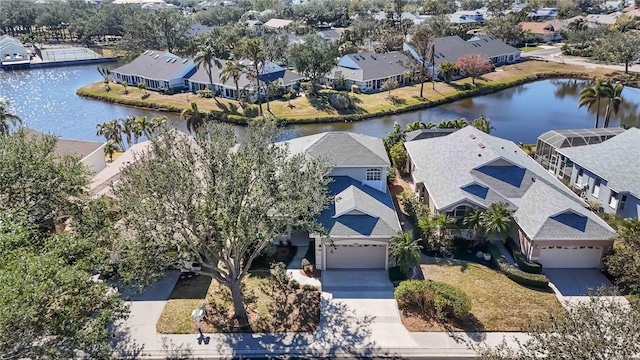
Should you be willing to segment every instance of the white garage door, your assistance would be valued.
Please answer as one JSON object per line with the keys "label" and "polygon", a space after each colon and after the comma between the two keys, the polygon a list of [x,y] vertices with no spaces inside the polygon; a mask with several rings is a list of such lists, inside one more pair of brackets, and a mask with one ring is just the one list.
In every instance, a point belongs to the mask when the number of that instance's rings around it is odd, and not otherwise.
{"label": "white garage door", "polygon": [[590,246],[571,247],[569,246],[551,246],[547,247],[542,247],[540,254],[539,261],[545,268],[595,268],[599,267],[602,251],[602,247]]}
{"label": "white garage door", "polygon": [[333,246],[327,245],[326,251],[327,269],[385,269],[385,264],[386,253],[384,245],[372,245],[368,244],[354,245],[342,245],[336,244]]}

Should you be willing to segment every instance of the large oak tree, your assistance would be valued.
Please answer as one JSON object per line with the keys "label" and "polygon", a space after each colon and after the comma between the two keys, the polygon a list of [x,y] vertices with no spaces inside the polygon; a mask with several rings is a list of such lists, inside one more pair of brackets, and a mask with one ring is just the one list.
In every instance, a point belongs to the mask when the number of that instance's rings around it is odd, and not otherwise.
{"label": "large oak tree", "polygon": [[328,203],[324,162],[317,159],[309,159],[302,154],[290,154],[287,147],[274,145],[277,129],[271,121],[260,120],[247,128],[242,136],[235,136],[232,126],[210,122],[201,127],[194,139],[171,130],[152,141],[149,151],[122,172],[121,182],[113,189],[123,215],[123,228],[127,229],[120,249],[121,270],[127,279],[145,282],[156,277],[169,266],[183,266],[184,262],[198,261],[202,266],[199,274],[210,276],[221,284],[230,288],[236,317],[247,317],[241,285],[254,260],[279,235],[302,229],[322,231],[314,218]]}

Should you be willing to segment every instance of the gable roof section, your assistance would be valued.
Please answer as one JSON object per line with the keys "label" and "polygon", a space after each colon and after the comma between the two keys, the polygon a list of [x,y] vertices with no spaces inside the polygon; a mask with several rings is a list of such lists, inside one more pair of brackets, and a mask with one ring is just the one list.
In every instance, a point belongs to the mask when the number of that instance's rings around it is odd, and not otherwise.
{"label": "gable roof section", "polygon": [[448,135],[456,131],[458,129],[447,129],[433,128],[431,129],[424,129],[416,130],[406,133],[405,134],[405,141],[412,141],[425,139],[444,136]]}
{"label": "gable roof section", "polygon": [[184,70],[186,66],[194,67],[192,60],[185,58],[181,58],[171,53],[157,50],[147,50],[131,62],[115,69],[111,72],[127,75],[144,77],[144,78],[168,81],[175,78],[177,74]]}
{"label": "gable roof section", "polygon": [[81,140],[75,139],[60,138],[55,135],[48,135],[33,129],[27,128],[23,128],[23,130],[28,136],[35,137],[55,136],[57,139],[56,145],[54,149],[54,154],[58,156],[71,155],[78,156],[81,160],[101,148],[105,144],[102,142]]}
{"label": "gable roof section", "polygon": [[[335,204],[331,205],[318,216],[318,221],[328,232],[330,237],[364,236],[369,237],[390,237],[396,235],[400,230],[400,226],[390,194],[379,191],[349,177],[343,176],[336,176],[328,186],[330,195],[335,196]],[[357,210],[363,214],[353,215],[349,213],[349,209]]]}
{"label": "gable roof section", "polygon": [[507,44],[500,39],[492,35],[486,35],[482,36],[476,36],[466,42],[476,47],[476,51],[481,54],[489,58],[490,58],[507,54],[517,53],[521,51],[520,50]]}
{"label": "gable roof section", "polygon": [[[441,63],[447,61],[455,63],[461,58],[473,54],[481,54],[488,58],[521,52],[519,50],[505,43],[500,39],[492,35],[487,35],[483,36],[475,36],[467,42],[458,36],[451,36],[436,38],[433,41],[435,52],[434,58],[436,67]],[[408,44],[404,44],[404,48],[409,51],[415,56],[415,53]]]}
{"label": "gable roof section", "polygon": [[286,141],[289,147],[290,153],[304,153],[314,158],[323,158],[328,160],[331,166],[342,167],[390,166],[390,162],[383,144],[380,138],[347,132],[327,132],[298,138]]}
{"label": "gable roof section", "polygon": [[[423,182],[434,202],[437,210],[443,210],[462,201],[469,200],[488,206],[492,202],[504,202],[517,205],[519,199],[535,181],[545,181],[559,192],[558,196],[564,195],[580,203],[580,198],[549,173],[511,141],[491,136],[469,126],[442,137],[406,142],[405,147],[416,168],[413,175],[416,182]],[[485,200],[462,188],[475,183],[491,189]]]}
{"label": "gable roof section", "polygon": [[562,196],[557,196],[557,192],[547,184],[541,181],[536,181],[522,197],[519,207],[514,216],[518,225],[531,240],[609,240],[615,236],[614,230],[595,214],[569,198]]}
{"label": "gable roof section", "polygon": [[366,52],[367,53],[349,54],[342,57],[338,62],[338,66],[333,69],[327,77],[332,78],[336,78],[342,75],[346,78],[358,81],[367,81],[377,79],[382,79],[399,75],[407,71],[406,63],[407,65],[410,61],[409,57],[400,52],[393,52],[381,54]]}
{"label": "gable roof section", "polygon": [[576,164],[594,173],[607,181],[607,186],[615,191],[632,193],[635,197],[640,198],[640,157],[637,156],[640,151],[640,129],[636,128],[631,128],[601,143],[592,145],[557,149],[558,152],[572,160]]}

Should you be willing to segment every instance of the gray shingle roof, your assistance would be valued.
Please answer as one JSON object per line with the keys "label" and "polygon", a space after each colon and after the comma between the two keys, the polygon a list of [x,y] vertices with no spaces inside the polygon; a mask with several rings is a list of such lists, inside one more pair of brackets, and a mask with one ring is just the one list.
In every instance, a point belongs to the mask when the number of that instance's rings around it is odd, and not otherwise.
{"label": "gray shingle roof", "polygon": [[441,63],[447,61],[455,63],[461,58],[473,54],[481,54],[488,58],[520,52],[518,49],[506,44],[500,39],[491,35],[477,36],[468,41],[464,40],[458,36],[451,36],[436,38],[433,41],[435,48],[435,54],[434,58],[436,67]]}
{"label": "gray shingle roof", "polygon": [[[505,199],[515,196],[515,190],[508,190],[519,176],[521,187],[526,187],[530,185],[530,177],[543,180],[554,187],[559,192],[581,203],[580,198],[564,186],[561,182],[548,172],[512,142],[486,134],[475,128],[468,126],[449,135],[436,138],[406,142],[405,146],[416,168],[413,176],[417,182],[425,182],[438,210],[445,209],[452,205],[469,198],[467,192],[461,189],[466,186],[475,183],[489,187],[494,185],[496,192],[505,191],[502,195]],[[491,172],[496,165],[508,165],[513,164],[511,172],[499,174]],[[514,166],[520,168],[521,174],[516,170]]]}
{"label": "gray shingle roof", "polygon": [[631,128],[599,144],[569,148],[558,149],[557,151],[570,159],[576,164],[594,173],[607,181],[607,186],[619,192],[628,192],[632,194],[636,197],[640,197],[640,158],[638,155],[640,152],[640,129],[636,128]]}
{"label": "gray shingle roof", "polygon": [[400,226],[390,194],[379,191],[349,177],[343,176],[336,176],[328,186],[330,195],[335,196],[335,204],[328,207],[318,217],[318,221],[328,232],[330,236],[336,238],[348,236],[389,237],[396,235],[400,230]]}
{"label": "gray shingle roof", "polygon": [[315,158],[323,158],[328,160],[330,165],[339,167],[382,166],[390,166],[390,162],[382,141],[380,138],[347,132],[326,132],[322,133],[298,138],[286,141],[290,149],[291,153],[304,153]]}
{"label": "gray shingle roof", "polygon": [[615,236],[614,230],[595,214],[581,206],[577,206],[576,202],[564,196],[557,196],[557,192],[553,188],[541,181],[536,181],[523,196],[520,202],[519,207],[514,216],[518,225],[531,240],[609,240]]}
{"label": "gray shingle roof", "polygon": [[[81,159],[83,159],[97,150],[101,148],[104,144],[103,142],[90,141],[73,139],[58,138],[54,152],[56,156],[73,155],[77,156]],[[45,134],[29,128],[24,128],[25,133],[29,136],[38,137],[44,137]]]}
{"label": "gray shingle roof", "polygon": [[[139,76],[150,79],[163,80],[168,81],[172,79],[187,66],[193,67],[193,63],[188,59],[179,57],[168,52],[156,50],[147,50],[131,62],[115,69],[112,72],[126,75]],[[175,61],[166,62],[170,59],[175,59]]]}
{"label": "gray shingle roof", "polygon": [[[359,81],[367,81],[377,79],[381,79],[401,75],[408,70],[407,67],[411,60],[404,54],[400,52],[393,52],[382,54],[367,52],[366,53],[348,54],[343,57],[351,60],[351,63],[355,64],[358,68],[353,67],[337,66],[325,77],[330,78],[337,78],[341,75],[348,79]],[[341,59],[341,64],[345,63]]]}
{"label": "gray shingle roof", "polygon": [[[196,82],[204,84],[209,84],[210,82],[207,72],[206,66],[200,66],[188,79],[189,81]],[[211,76],[214,84],[221,85],[223,84],[220,80],[220,74],[224,68],[227,61],[225,60],[219,60],[222,66],[219,68],[213,65],[211,69]],[[240,77],[238,83],[240,89],[253,83],[247,78],[246,74],[243,73]],[[229,79],[229,80],[225,82],[224,86],[231,88],[235,88],[235,84],[233,79]]]}

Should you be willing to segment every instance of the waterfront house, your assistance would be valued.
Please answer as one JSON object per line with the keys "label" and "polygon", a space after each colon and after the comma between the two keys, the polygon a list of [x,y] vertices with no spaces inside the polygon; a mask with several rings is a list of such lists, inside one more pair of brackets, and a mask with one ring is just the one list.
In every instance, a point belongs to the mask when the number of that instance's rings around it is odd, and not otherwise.
{"label": "waterfront house", "polygon": [[[105,142],[90,141],[74,139],[58,138],[54,150],[54,155],[61,157],[67,155],[72,155],[78,157],[81,163],[85,165],[93,174],[96,174],[103,170],[106,166],[104,150]],[[29,136],[41,138],[48,135],[46,135],[36,130],[28,128],[24,128],[25,133]]]}
{"label": "waterfront house", "polygon": [[113,75],[114,80],[119,83],[124,81],[131,86],[136,86],[140,83],[145,83],[149,89],[154,90],[169,89],[174,91],[184,89],[188,85],[185,79],[196,70],[193,60],[189,58],[182,58],[171,53],[157,50],[147,50],[131,62],[115,69],[111,71]]}
{"label": "waterfront house", "polygon": [[348,132],[327,132],[294,139],[282,143],[287,144],[292,154],[304,153],[307,157],[327,159],[332,169],[328,175],[332,180],[328,186],[330,195],[335,199],[318,217],[318,221],[327,231],[326,237],[316,234],[309,234],[310,238],[315,239],[315,267],[320,270],[337,269],[389,269],[389,242],[401,229],[395,208],[387,187],[387,169],[391,164],[381,139]]}
{"label": "waterfront house", "polygon": [[[198,68],[186,78],[186,82],[190,91],[196,92],[208,88],[219,96],[232,99],[237,99],[237,94],[236,85],[232,78],[223,83],[220,79],[221,73],[225,66],[227,60],[219,60],[221,64],[220,68],[213,66],[211,69],[211,77],[214,83],[211,84],[207,70],[203,67]],[[302,77],[298,74],[292,71],[286,69],[272,62],[267,62],[260,72],[260,80],[263,82],[278,82],[284,91],[288,91],[297,90]],[[256,81],[248,78],[246,72],[242,72],[238,82],[238,88],[241,90],[246,89],[253,93]],[[245,60],[240,63],[250,69],[251,63]],[[261,89],[260,94],[264,96],[264,89]]]}
{"label": "waterfront house", "polygon": [[353,85],[358,86],[361,92],[373,92],[382,90],[384,82],[390,79],[395,80],[400,86],[409,81],[402,75],[410,70],[410,65],[411,59],[401,52],[393,52],[380,54],[368,52],[363,53],[349,54],[343,56],[338,62],[337,66],[323,78],[326,85],[335,85],[337,79],[343,78],[348,89]]}
{"label": "waterfront house", "polygon": [[581,191],[585,199],[599,203],[601,211],[622,216],[626,218],[640,218],[640,156],[640,128],[631,128],[600,143],[577,147],[567,147],[557,149],[559,167],[571,166],[572,170],[570,174],[569,185]]}
{"label": "waterfront house", "polygon": [[485,209],[494,203],[505,203],[514,213],[514,223],[509,236],[516,241],[528,259],[540,262],[545,268],[597,268],[601,266],[601,257],[611,249],[615,232],[607,223],[588,209],[584,201],[555,177],[537,163],[513,142],[489,135],[469,126],[446,136],[408,142],[404,144],[408,154],[408,167],[415,192],[429,207],[432,214],[444,214],[461,220],[473,209]]}
{"label": "waterfront house", "polygon": [[[520,50],[505,43],[500,39],[491,35],[484,35],[482,36],[475,36],[467,41],[458,36],[450,36],[437,38],[433,39],[435,71],[432,67],[429,69],[432,74],[435,72],[440,77],[437,71],[439,65],[443,62],[448,61],[456,64],[460,58],[474,54],[479,54],[488,58],[494,67],[519,61],[521,52]],[[411,46],[406,42],[402,48],[412,55],[417,61],[421,62],[422,60]],[[454,77],[462,75],[457,73]],[[431,58],[426,61],[430,62]]]}
{"label": "waterfront house", "polygon": [[561,31],[565,29],[566,25],[560,20],[554,20],[556,21],[544,22],[521,22],[519,25],[524,31],[529,33],[530,37],[526,40],[531,40],[539,42],[556,42],[562,40],[562,35]]}
{"label": "waterfront house", "polygon": [[30,54],[26,47],[17,39],[8,35],[2,35],[0,38],[0,64],[2,68],[14,68],[24,66],[30,64]]}

